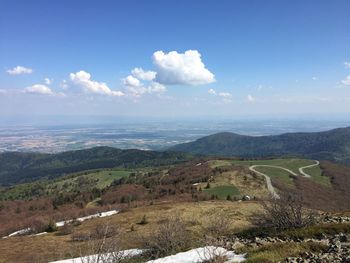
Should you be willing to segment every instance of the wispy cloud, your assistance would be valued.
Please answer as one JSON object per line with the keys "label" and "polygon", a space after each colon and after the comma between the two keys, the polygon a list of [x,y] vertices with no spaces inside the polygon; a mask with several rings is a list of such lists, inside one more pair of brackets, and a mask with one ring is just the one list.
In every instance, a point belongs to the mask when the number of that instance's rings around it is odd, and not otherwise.
{"label": "wispy cloud", "polygon": [[46,85],[50,85],[52,82],[52,80],[48,78],[45,78],[44,80]]}
{"label": "wispy cloud", "polygon": [[255,99],[252,95],[248,94],[247,97],[247,101],[250,102],[254,102],[255,100]]}
{"label": "wispy cloud", "polygon": [[350,76],[348,76],[343,80],[340,82],[345,85],[350,85]]}

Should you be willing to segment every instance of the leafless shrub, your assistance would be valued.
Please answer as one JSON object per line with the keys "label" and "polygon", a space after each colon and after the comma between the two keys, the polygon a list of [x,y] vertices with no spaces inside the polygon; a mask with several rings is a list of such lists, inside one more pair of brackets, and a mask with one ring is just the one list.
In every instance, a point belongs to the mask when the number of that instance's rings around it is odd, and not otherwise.
{"label": "leafless shrub", "polygon": [[[108,225],[101,226],[98,231],[99,237],[97,240],[97,236],[93,233],[89,233],[89,235],[83,235],[84,238],[87,238],[87,242],[81,243],[72,248],[75,255],[78,254],[82,263],[118,263],[124,261],[128,256],[121,249],[121,233],[122,233],[119,229],[113,228],[115,230],[111,231],[111,227],[107,224]],[[96,230],[92,231],[95,232]]]}
{"label": "leafless shrub", "polygon": [[204,241],[205,246],[203,247],[201,251],[198,251],[199,258],[201,259],[201,262],[206,263],[222,263],[227,262],[228,258],[227,250],[225,248],[227,243],[224,237],[219,238],[211,237],[206,237]]}
{"label": "leafless shrub", "polygon": [[258,214],[254,217],[253,221],[257,226],[273,228],[279,230],[294,228],[299,228],[314,224],[316,220],[315,219],[315,213],[304,206],[303,202],[302,197],[294,192],[287,193],[281,194],[279,199],[272,199],[268,202],[264,202],[263,205],[264,210],[263,213]]}
{"label": "leafless shrub", "polygon": [[69,223],[65,223],[62,227],[58,228],[57,236],[58,235],[68,235],[72,233],[73,232],[73,228],[74,228],[73,224]]}
{"label": "leafless shrub", "polygon": [[113,226],[106,226],[102,227],[98,225],[92,230],[91,234],[91,238],[94,239],[102,239],[105,237],[107,238],[116,236],[120,230],[116,228]]}
{"label": "leafless shrub", "polygon": [[141,243],[143,244],[143,248],[145,248],[148,255],[151,259],[162,257],[173,254],[188,249],[190,244],[190,236],[183,221],[179,217],[175,217],[166,220],[162,220],[148,236],[141,237]]}
{"label": "leafless shrub", "polygon": [[78,242],[87,241],[91,240],[91,233],[89,232],[80,232],[72,234],[71,239],[74,242]]}
{"label": "leafless shrub", "polygon": [[30,223],[30,234],[40,233],[45,231],[48,225],[46,221],[43,220],[38,218],[39,219],[33,219]]}
{"label": "leafless shrub", "polygon": [[208,235],[212,237],[221,237],[226,236],[230,234],[230,224],[231,224],[230,220],[227,215],[227,214],[218,212],[220,213],[215,213],[211,215],[205,220],[204,225],[204,232]]}

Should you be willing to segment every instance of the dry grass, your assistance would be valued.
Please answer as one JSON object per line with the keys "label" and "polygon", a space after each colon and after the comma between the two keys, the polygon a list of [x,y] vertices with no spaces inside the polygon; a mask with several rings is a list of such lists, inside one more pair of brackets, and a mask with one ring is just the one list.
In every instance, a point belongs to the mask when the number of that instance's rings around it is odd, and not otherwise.
{"label": "dry grass", "polygon": [[[258,203],[252,202],[207,201],[205,202],[195,202],[165,203],[135,208],[129,210],[108,218],[102,218],[90,220],[85,222],[79,226],[75,227],[73,233],[86,232],[90,231],[97,226],[106,224],[118,226],[125,232],[122,241],[122,248],[138,248],[141,246],[139,236],[150,234],[152,230],[156,226],[161,222],[175,215],[180,217],[184,222],[191,233],[192,239],[200,239],[203,235],[204,227],[208,216],[221,212],[225,214],[230,221],[230,229],[234,231],[246,228],[250,226],[248,218],[260,207]],[[71,256],[72,244],[71,235],[60,236],[53,233],[47,235],[32,237],[16,237],[5,239],[0,239],[0,262],[46,262],[66,258]],[[145,214],[147,218],[148,224],[142,225],[137,224]]]}
{"label": "dry grass", "polygon": [[260,262],[273,263],[281,262],[283,260],[288,257],[294,257],[299,255],[304,252],[319,252],[327,248],[323,245],[318,243],[308,242],[303,243],[285,243],[271,244],[256,248],[247,249],[239,252],[244,252],[248,255],[246,263],[256,263]]}

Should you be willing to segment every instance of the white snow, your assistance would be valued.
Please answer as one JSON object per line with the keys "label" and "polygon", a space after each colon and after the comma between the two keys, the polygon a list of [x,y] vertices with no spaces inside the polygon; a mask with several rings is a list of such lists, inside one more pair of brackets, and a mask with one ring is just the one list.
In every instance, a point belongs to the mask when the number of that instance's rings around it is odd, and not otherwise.
{"label": "white snow", "polygon": [[42,232],[40,233],[39,233],[31,235],[32,236],[39,236],[47,234],[47,232]]}
{"label": "white snow", "polygon": [[[77,218],[76,220],[80,222],[95,218],[101,218],[111,216],[119,213],[119,211],[117,210],[109,210],[111,211],[102,212],[95,214],[83,217]],[[1,238],[6,238],[18,235],[22,235],[27,233],[32,230],[30,229],[32,228],[25,228],[27,229],[22,229],[12,233],[7,236]],[[72,222],[74,220],[73,219],[69,220],[56,222],[56,226],[59,227],[61,227],[68,223]],[[36,234],[37,236],[42,235],[47,233],[45,232]]]}
{"label": "white snow", "polygon": [[[245,261],[245,255],[236,255],[233,251],[229,251],[221,247],[208,246],[204,247],[193,249],[186,252],[182,252],[177,254],[162,258],[154,260],[148,261],[145,263],[198,263],[210,260],[215,256],[225,256],[227,259],[226,263],[242,262]],[[89,256],[69,259],[50,262],[51,263],[79,263],[88,262],[102,263],[101,259],[97,262],[97,255],[91,255]],[[137,256],[142,254],[145,251],[141,249],[130,249],[128,250],[120,251],[118,255],[122,258],[131,257]],[[103,262],[112,262],[112,257],[106,261]],[[104,254],[104,259],[108,258],[108,254]]]}
{"label": "white snow", "polygon": [[2,237],[3,239],[6,238],[18,235],[22,235],[27,233],[32,229],[28,228],[24,228],[26,229],[23,229],[16,231],[12,233],[7,236]]}
{"label": "white snow", "polygon": [[245,261],[245,255],[236,255],[233,251],[229,251],[221,247],[207,246],[205,247],[193,249],[186,252],[183,252],[173,255],[146,262],[147,263],[198,263],[207,261],[214,258],[216,256],[225,256],[227,259],[226,263],[241,262]]}
{"label": "white snow", "polygon": [[[76,220],[80,222],[82,222],[91,219],[96,218],[100,218],[114,215],[115,214],[119,213],[119,211],[115,210],[110,210],[112,211],[108,211],[95,214],[83,217],[77,218]],[[64,221],[56,222],[56,226],[59,227],[61,227],[68,223],[72,222],[74,220],[72,219]]]}
{"label": "white snow", "polygon": [[[113,257],[112,253],[110,253],[102,255],[103,259],[102,259],[97,262],[97,253],[96,255],[92,255],[81,257],[63,260],[49,262],[52,263],[82,263],[86,262],[103,263],[109,262],[112,263],[113,261]],[[130,250],[126,250],[120,251],[115,253],[115,256],[122,258],[127,258],[137,256],[143,253],[143,250],[139,249],[128,249]]]}

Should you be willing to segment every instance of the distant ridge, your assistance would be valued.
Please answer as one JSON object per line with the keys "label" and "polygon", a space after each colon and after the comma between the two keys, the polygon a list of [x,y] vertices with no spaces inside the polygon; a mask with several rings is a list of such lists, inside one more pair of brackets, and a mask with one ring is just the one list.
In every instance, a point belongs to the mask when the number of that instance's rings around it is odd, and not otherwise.
{"label": "distant ridge", "polygon": [[146,151],[134,149],[123,150],[115,148],[102,146],[88,149],[70,151],[54,154],[35,153],[23,152],[8,152],[0,153],[0,185],[9,185],[48,178],[55,178],[64,174],[92,169],[109,168],[120,166],[126,167],[145,166],[154,166],[172,164],[184,161],[191,158],[189,154],[166,152]]}
{"label": "distant ridge", "polygon": [[298,133],[287,133],[279,135],[254,137],[252,136],[241,135],[229,132],[224,132],[215,134],[201,138],[193,142],[186,143],[173,146],[168,150],[199,154],[223,156],[230,156],[250,158],[290,156],[300,156],[300,157],[332,161],[345,164],[350,164],[350,127],[340,128],[322,132]]}

